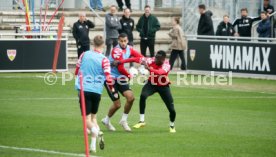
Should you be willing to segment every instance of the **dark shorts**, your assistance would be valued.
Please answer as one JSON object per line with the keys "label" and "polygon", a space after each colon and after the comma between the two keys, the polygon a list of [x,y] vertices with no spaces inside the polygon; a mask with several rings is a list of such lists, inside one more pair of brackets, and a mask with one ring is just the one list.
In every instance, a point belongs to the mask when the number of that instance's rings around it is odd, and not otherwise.
{"label": "dark shorts", "polygon": [[115,91],[114,92],[110,91],[106,84],[106,81],[105,83],[105,87],[109,96],[112,101],[115,101],[120,99],[119,91],[123,96],[123,94],[124,92],[130,90],[131,90],[128,82],[126,81],[119,81],[119,83],[116,79],[113,86]]}
{"label": "dark shorts", "polygon": [[[99,104],[101,99],[101,95],[96,93],[90,92],[84,92],[85,103],[86,109],[86,115],[92,114],[96,114],[98,111]],[[80,94],[79,95],[79,100],[81,112],[82,114],[82,107],[81,103]]]}

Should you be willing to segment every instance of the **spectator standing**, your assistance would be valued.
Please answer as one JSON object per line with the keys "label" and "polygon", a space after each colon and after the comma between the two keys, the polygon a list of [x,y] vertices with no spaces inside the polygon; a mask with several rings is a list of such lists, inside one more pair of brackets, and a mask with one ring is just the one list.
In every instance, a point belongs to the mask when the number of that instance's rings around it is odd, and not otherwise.
{"label": "spectator standing", "polygon": [[[129,8],[125,8],[127,9],[124,9],[124,13],[121,19],[120,20],[121,25],[122,29],[120,30],[119,31],[120,34],[123,33],[127,34],[128,38],[128,45],[134,46],[132,45],[134,45],[133,40],[134,40],[133,36],[134,24],[135,24],[133,19],[130,17],[131,15],[130,9]],[[133,65],[132,61],[130,64],[130,67],[134,66]]]}
{"label": "spectator standing", "polygon": [[200,19],[199,20],[197,34],[200,35],[214,35],[214,31],[213,22],[211,16],[214,14],[210,11],[206,11],[206,6],[203,4],[199,5],[198,7],[200,15]]}
{"label": "spectator standing", "polygon": [[246,37],[251,37],[251,31],[253,22],[256,21],[260,20],[260,17],[248,17],[248,12],[247,8],[242,8],[241,11],[241,18],[235,20],[233,24],[233,26],[234,28],[237,24],[238,32],[234,34],[237,36]]}
{"label": "spectator standing", "polygon": [[[273,11],[275,11],[273,6],[271,4],[270,6],[270,1],[268,0],[264,0],[263,12],[264,11],[266,11],[268,15],[269,16],[275,12]],[[273,15],[272,17],[271,15],[270,21],[272,30],[273,34],[272,32],[273,37],[275,37],[275,32],[274,28],[276,27],[276,22]]]}
{"label": "spectator standing", "polygon": [[73,37],[75,38],[77,47],[78,57],[79,58],[82,53],[86,51],[90,50],[90,44],[89,33],[89,29],[93,28],[95,27],[94,23],[87,19],[85,13],[80,13],[79,15],[79,19],[78,21],[74,23],[73,28]]}
{"label": "spectator standing", "polygon": [[269,16],[271,14],[274,13],[274,8],[271,4],[270,6],[270,1],[268,0],[264,0],[263,12],[264,11],[266,11]]}
{"label": "spectator standing", "polygon": [[130,17],[131,15],[130,9],[126,8],[125,10],[124,8],[124,13],[121,19],[120,18],[121,28],[119,31],[120,34],[123,33],[127,34],[129,42],[128,41],[128,45],[134,46],[133,45],[133,40],[134,40],[133,36],[134,24],[135,24],[133,19]]}
{"label": "spectator standing", "polygon": [[270,38],[271,36],[271,24],[267,13],[265,12],[261,12],[261,20],[262,20],[259,24],[257,28],[257,32],[259,33],[259,37],[264,38]]}
{"label": "spectator standing", "polygon": [[104,11],[105,13],[105,9],[103,7],[102,0],[90,0],[90,5],[95,11],[96,9],[100,11]]}
{"label": "spectator standing", "polygon": [[[124,5],[123,0],[116,0],[119,8],[119,11],[123,11],[123,7]],[[130,9],[131,12],[131,5],[130,0],[125,0],[126,7],[129,9]]]}
{"label": "spectator standing", "polygon": [[232,36],[236,33],[235,32],[233,25],[229,22],[229,17],[228,15],[224,15],[223,17],[223,21],[218,25],[216,33],[216,36]]}
{"label": "spectator standing", "polygon": [[111,49],[112,45],[114,47],[118,44],[118,40],[119,32],[118,32],[121,28],[121,24],[119,20],[119,19],[116,14],[117,10],[116,6],[115,5],[111,5],[110,8],[110,13],[106,14],[105,18],[106,34],[106,47],[107,45],[106,52],[105,56],[109,56]]}
{"label": "spectator standing", "polygon": [[149,5],[146,5],[144,8],[145,13],[141,16],[136,26],[137,31],[140,33],[141,40],[140,41],[140,46],[141,52],[145,57],[147,48],[149,48],[151,58],[152,57],[154,57],[155,47],[155,39],[156,33],[160,28],[160,24],[158,20],[155,16],[151,14],[151,9]]}
{"label": "spectator standing", "polygon": [[184,39],[184,33],[180,25],[180,19],[179,17],[175,17],[172,22],[173,28],[170,30],[169,35],[172,39],[171,49],[172,49],[169,62],[171,66],[171,71],[173,68],[173,66],[176,59],[179,56],[181,60],[181,70],[186,70],[186,65],[184,55],[184,51],[186,48],[186,42]]}

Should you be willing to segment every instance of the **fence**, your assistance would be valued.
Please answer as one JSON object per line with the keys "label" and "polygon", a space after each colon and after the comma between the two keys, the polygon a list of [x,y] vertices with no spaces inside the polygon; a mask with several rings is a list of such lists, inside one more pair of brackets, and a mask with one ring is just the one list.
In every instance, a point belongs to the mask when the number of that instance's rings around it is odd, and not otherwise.
{"label": "fence", "polygon": [[222,21],[222,16],[226,14],[230,16],[230,20],[233,21],[238,17],[240,17],[240,9],[243,8],[248,8],[249,14],[251,16],[258,16],[259,11],[261,7],[261,4],[262,0],[209,0],[183,0],[183,4],[184,4],[182,12],[183,22],[183,29],[185,33],[189,35],[193,35],[197,34],[197,29],[198,21],[200,16],[198,12],[197,8],[199,4],[204,4],[207,6],[207,10],[211,10],[213,13],[213,17],[214,28],[216,29],[217,25]]}

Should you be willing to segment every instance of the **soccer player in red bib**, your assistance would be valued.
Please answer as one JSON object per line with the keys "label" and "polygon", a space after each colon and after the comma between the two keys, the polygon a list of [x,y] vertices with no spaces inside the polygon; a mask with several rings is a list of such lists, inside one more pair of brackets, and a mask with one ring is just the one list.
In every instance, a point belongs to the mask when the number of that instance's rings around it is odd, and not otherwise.
{"label": "soccer player in red bib", "polygon": [[136,62],[145,65],[145,68],[149,70],[150,74],[148,80],[144,86],[141,93],[140,98],[139,107],[140,105],[140,120],[135,126],[134,124],[134,128],[140,128],[145,126],[146,125],[145,120],[145,114],[146,100],[147,98],[155,93],[158,93],[162,99],[166,106],[169,112],[170,124],[170,128],[169,128],[171,133],[175,133],[176,132],[174,124],[176,116],[176,111],[175,111],[173,99],[170,88],[170,82],[168,76],[170,70],[170,66],[169,62],[166,58],[166,53],[161,50],[157,52],[156,56],[152,58],[136,57],[123,60],[113,64],[121,65],[122,64],[130,62]]}

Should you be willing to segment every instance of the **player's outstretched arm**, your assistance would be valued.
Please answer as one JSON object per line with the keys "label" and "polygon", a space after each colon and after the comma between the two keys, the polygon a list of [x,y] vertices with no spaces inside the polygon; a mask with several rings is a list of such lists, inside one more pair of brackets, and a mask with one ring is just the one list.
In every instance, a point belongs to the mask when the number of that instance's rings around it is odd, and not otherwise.
{"label": "player's outstretched arm", "polygon": [[145,58],[143,55],[131,47],[131,52],[130,50],[131,56],[130,54],[131,58],[118,60],[111,65],[117,66],[121,64],[127,63],[134,62],[141,64],[143,59]]}

